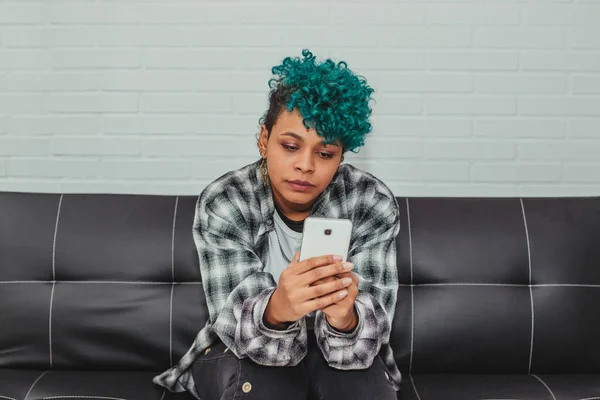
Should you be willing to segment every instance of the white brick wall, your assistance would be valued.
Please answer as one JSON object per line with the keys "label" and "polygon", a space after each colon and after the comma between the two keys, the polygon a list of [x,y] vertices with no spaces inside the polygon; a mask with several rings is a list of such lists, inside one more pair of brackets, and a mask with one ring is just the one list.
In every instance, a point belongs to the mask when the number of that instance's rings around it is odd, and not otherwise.
{"label": "white brick wall", "polygon": [[378,175],[399,195],[448,196],[507,196],[600,195],[600,1],[592,0],[539,1],[429,0],[394,1],[374,0],[305,1],[101,0],[0,0],[0,190],[71,192],[98,192],[196,194],[213,178],[256,159],[255,137],[258,120],[266,106],[270,67],[307,46],[320,57],[327,56],[345,60],[375,87],[374,131],[359,155],[348,155],[347,160]]}

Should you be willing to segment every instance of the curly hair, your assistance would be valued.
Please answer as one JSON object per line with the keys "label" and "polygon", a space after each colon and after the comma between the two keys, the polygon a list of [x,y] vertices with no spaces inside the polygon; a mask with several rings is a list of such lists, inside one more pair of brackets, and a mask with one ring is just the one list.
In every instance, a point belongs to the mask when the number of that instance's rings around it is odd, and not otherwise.
{"label": "curly hair", "polygon": [[273,67],[271,72],[278,77],[269,80],[269,108],[259,120],[260,125],[264,123],[269,134],[278,117],[284,108],[290,111],[297,109],[303,119],[303,124],[307,129],[314,128],[317,134],[324,138],[325,144],[334,143],[339,140],[342,144],[344,151],[349,150],[353,152],[364,144],[365,136],[373,130],[369,120],[372,110],[369,103],[374,89],[368,85],[365,78],[352,72],[344,61],[336,63],[329,58],[318,64],[315,56],[306,48],[302,53],[303,58],[286,57],[281,64]]}

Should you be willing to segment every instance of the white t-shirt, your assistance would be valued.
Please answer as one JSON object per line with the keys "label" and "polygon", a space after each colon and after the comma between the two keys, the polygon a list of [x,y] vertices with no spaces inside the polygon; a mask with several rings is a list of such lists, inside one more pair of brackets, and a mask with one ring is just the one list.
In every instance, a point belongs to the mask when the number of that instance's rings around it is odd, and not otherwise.
{"label": "white t-shirt", "polygon": [[274,212],[274,221],[275,229],[269,235],[269,251],[264,271],[271,273],[277,284],[282,271],[290,265],[281,253],[282,249],[288,259],[292,259],[296,251],[300,250],[303,233],[294,231],[286,225],[277,212]]}

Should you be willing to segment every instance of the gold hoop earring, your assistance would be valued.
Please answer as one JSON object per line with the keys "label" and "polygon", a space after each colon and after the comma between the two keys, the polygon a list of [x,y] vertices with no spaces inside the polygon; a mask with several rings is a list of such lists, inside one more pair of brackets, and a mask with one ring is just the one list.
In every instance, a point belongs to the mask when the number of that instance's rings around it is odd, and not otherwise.
{"label": "gold hoop earring", "polygon": [[261,163],[260,165],[260,169],[262,177],[263,183],[263,187],[266,187],[268,178],[267,162],[266,158],[263,158]]}

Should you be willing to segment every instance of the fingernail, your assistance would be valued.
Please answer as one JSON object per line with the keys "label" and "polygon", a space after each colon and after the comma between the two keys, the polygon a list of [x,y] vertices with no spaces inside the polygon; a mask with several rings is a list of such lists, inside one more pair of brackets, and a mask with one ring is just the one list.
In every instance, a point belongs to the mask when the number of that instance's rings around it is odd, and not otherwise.
{"label": "fingernail", "polygon": [[343,265],[344,265],[344,269],[347,270],[352,270],[353,268],[353,264],[349,262],[344,262]]}
{"label": "fingernail", "polygon": [[336,261],[340,261],[344,258],[342,256],[338,255],[334,255],[333,258]]}
{"label": "fingernail", "polygon": [[348,293],[345,289],[344,291],[339,293],[338,296],[340,299],[345,297]]}
{"label": "fingernail", "polygon": [[352,280],[353,279],[345,277],[347,278],[343,278],[342,281],[344,285],[345,286],[349,286],[352,282]]}

